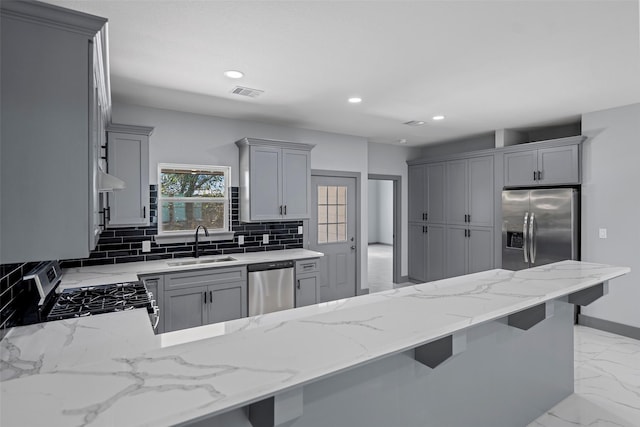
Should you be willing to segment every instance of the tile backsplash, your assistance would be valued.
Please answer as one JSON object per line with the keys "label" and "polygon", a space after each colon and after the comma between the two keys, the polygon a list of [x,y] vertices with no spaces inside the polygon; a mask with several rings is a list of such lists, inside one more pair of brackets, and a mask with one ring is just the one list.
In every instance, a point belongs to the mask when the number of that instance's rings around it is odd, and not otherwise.
{"label": "tile backsplash", "polygon": [[[186,257],[193,257],[194,245],[190,243],[157,244],[153,240],[157,232],[157,185],[150,185],[150,203],[151,225],[147,227],[128,227],[108,229],[104,230],[100,236],[96,249],[90,253],[89,258],[82,259],[62,260],[61,264],[63,268],[145,261]],[[303,248],[303,235],[298,233],[298,227],[303,225],[301,221],[247,223],[239,223],[238,198],[238,187],[231,187],[231,221],[232,229],[235,233],[234,238],[229,240],[207,243],[200,243],[200,255],[217,255],[299,248]],[[151,252],[142,252],[142,242],[146,240],[151,240]],[[262,234],[269,234],[269,244],[262,244]],[[244,236],[244,245],[238,245],[238,239],[240,235]]]}
{"label": "tile backsplash", "polygon": [[2,339],[6,333],[15,323],[15,318],[17,311],[23,304],[23,297],[26,296],[26,287],[22,286],[22,277],[36,266],[38,262],[27,262],[29,263],[8,264],[0,265],[0,339]]}

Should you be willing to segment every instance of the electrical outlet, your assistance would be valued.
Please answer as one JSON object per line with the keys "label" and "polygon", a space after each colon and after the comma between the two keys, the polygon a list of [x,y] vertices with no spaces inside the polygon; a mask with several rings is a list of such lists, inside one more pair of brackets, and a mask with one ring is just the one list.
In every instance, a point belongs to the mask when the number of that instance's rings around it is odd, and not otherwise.
{"label": "electrical outlet", "polygon": [[142,242],[142,252],[150,252],[151,250],[151,241],[149,240]]}
{"label": "electrical outlet", "polygon": [[245,236],[243,235],[239,235],[238,238],[238,244],[240,245],[244,245],[245,241],[243,240],[245,240]]}
{"label": "electrical outlet", "polygon": [[298,234],[303,234],[303,226],[298,226]]}
{"label": "electrical outlet", "polygon": [[602,239],[606,239],[607,237],[607,229],[605,228],[600,228],[599,231],[599,238]]}
{"label": "electrical outlet", "polygon": [[269,242],[269,235],[267,234],[263,234],[262,237],[263,240],[262,241],[263,244],[268,244]]}

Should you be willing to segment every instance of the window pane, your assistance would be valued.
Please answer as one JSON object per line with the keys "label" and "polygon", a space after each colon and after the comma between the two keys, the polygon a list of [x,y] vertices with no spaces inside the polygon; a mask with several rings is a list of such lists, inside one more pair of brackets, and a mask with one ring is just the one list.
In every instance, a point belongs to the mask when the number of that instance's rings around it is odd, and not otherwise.
{"label": "window pane", "polygon": [[337,204],[337,187],[333,186],[331,186],[327,188],[327,203],[330,204]]}
{"label": "window pane", "polygon": [[335,224],[328,224],[327,227],[327,241],[329,242],[333,242],[337,241],[337,225]]}
{"label": "window pane", "polygon": [[318,223],[327,223],[327,206],[325,205],[319,205],[318,208]]}
{"label": "window pane", "polygon": [[326,243],[327,241],[327,225],[318,225],[318,243]]}
{"label": "window pane", "polygon": [[318,204],[326,204],[327,202],[327,187],[325,186],[318,186]]}
{"label": "window pane", "polygon": [[346,221],[346,206],[337,206],[337,222],[341,223],[345,223]]}
{"label": "window pane", "polygon": [[339,187],[338,188],[338,204],[342,205],[346,205],[347,201],[346,203],[347,187],[345,186],[341,186]]}
{"label": "window pane", "polygon": [[327,222],[330,223],[336,223],[337,221],[337,206],[327,206],[328,210],[328,218]]}
{"label": "window pane", "polygon": [[337,240],[340,241],[345,241],[347,240],[346,233],[346,224],[339,224],[337,225],[338,229],[338,233]]}
{"label": "window pane", "polygon": [[162,201],[162,227],[163,231],[195,230],[200,225],[204,225],[211,231],[218,229],[225,229],[225,203],[211,202],[180,202]]}
{"label": "window pane", "polygon": [[166,197],[219,197],[224,198],[226,190],[225,175],[223,171],[210,171],[178,169],[167,169],[165,168],[161,170],[161,196]]}

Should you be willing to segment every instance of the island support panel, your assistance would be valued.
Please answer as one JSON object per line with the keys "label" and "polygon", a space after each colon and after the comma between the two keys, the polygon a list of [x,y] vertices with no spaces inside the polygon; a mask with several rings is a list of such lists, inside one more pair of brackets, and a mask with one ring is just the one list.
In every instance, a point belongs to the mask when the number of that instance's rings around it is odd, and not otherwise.
{"label": "island support panel", "polygon": [[[550,302],[551,306],[537,309],[539,322],[525,330],[512,326],[504,319],[492,321],[459,331],[440,343],[451,348],[451,357],[440,356],[443,361],[430,368],[419,361],[414,349],[387,357],[303,386],[303,401],[302,414],[281,424],[292,427],[365,426],[477,427],[510,427],[525,426],[573,392],[574,377],[573,362],[573,306],[564,299]],[[189,425],[215,427],[251,427],[248,408],[241,408]],[[425,344],[419,352],[428,351],[429,346]]]}

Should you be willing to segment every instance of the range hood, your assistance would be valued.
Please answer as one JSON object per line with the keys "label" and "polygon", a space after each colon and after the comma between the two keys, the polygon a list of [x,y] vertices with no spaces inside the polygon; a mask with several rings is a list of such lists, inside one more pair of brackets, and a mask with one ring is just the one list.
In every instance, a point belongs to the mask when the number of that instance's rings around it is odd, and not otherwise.
{"label": "range hood", "polygon": [[98,169],[98,192],[109,192],[121,190],[125,189],[126,185],[124,181],[118,178],[103,171],[100,166]]}

